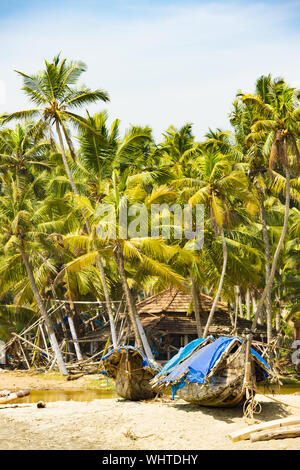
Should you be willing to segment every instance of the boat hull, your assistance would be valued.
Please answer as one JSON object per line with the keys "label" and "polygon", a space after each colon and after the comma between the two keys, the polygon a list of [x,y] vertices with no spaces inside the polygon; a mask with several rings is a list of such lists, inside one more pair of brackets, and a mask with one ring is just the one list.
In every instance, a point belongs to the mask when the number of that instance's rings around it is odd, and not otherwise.
{"label": "boat hull", "polygon": [[[246,389],[244,383],[245,370],[246,350],[245,345],[241,345],[234,353],[229,355],[220,363],[212,376],[206,384],[193,383],[189,382],[182,388],[178,390],[178,396],[188,402],[198,405],[216,407],[232,407],[244,402],[246,397]],[[255,384],[255,366],[253,362],[251,368],[252,384]]]}
{"label": "boat hull", "polygon": [[202,385],[195,383],[189,383],[182,389],[178,391],[178,396],[188,402],[191,403],[204,406],[219,407],[232,407],[244,402],[245,398],[245,389],[243,385],[243,380],[235,382],[229,385],[219,386]]}
{"label": "boat hull", "polygon": [[113,378],[115,382],[115,390],[118,395],[123,398],[134,401],[151,399],[157,396],[157,390],[150,385],[150,382],[158,371],[149,367],[142,367],[143,359],[139,352],[140,351],[119,348],[119,350],[115,350],[105,362],[104,368],[109,378]]}

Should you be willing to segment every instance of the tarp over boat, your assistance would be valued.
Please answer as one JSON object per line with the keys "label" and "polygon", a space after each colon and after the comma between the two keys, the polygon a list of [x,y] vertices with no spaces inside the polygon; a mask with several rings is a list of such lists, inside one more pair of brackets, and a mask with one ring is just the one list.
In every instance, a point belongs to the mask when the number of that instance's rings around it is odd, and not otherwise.
{"label": "tarp over boat", "polygon": [[[125,351],[137,352],[140,354],[142,363],[141,364],[142,367],[145,368],[149,367],[155,371],[157,373],[161,371],[161,366],[149,359],[143,354],[141,350],[133,346],[120,346],[118,347],[113,349],[102,358],[103,364],[113,353]],[[106,374],[105,370],[100,372]]]}
{"label": "tarp over boat", "polygon": [[[168,362],[160,373],[155,377],[158,384],[164,383],[172,385],[173,397],[177,389],[185,386],[187,382],[202,384],[207,383],[207,379],[209,375],[225,353],[237,342],[243,343],[242,340],[236,337],[220,337],[215,340],[211,336],[209,341],[204,344],[202,339],[196,340],[190,343],[179,351],[179,353]],[[262,370],[264,376],[268,376],[268,371],[270,371],[270,367],[262,357],[251,347],[252,355]],[[211,382],[214,380],[212,376]],[[200,346],[203,342],[203,347]]]}
{"label": "tarp over boat", "polygon": [[205,341],[202,337],[192,341],[185,346],[181,348],[180,349],[177,354],[172,357],[164,366],[161,371],[156,377],[157,378],[164,375],[169,372],[181,362],[187,358],[194,350],[196,350],[199,345]]}

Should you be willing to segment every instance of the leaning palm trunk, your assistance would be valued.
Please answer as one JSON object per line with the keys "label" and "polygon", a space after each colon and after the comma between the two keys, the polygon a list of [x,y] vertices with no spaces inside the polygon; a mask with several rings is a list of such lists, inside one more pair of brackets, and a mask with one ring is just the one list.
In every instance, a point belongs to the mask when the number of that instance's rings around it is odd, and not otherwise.
{"label": "leaning palm trunk", "polygon": [[[263,192],[260,186],[258,185],[259,198],[260,210],[260,215],[262,226],[262,230],[264,245],[265,256],[265,260],[266,282],[269,278],[270,274],[270,246],[267,227],[265,213]],[[272,309],[271,292],[269,291],[266,296],[266,309],[267,331],[267,341],[270,345],[272,338]]]}
{"label": "leaning palm trunk", "polygon": [[192,293],[194,310],[198,337],[201,338],[203,333],[202,328],[200,313],[199,293],[199,290],[197,282],[192,275]]}
{"label": "leaning palm trunk", "polygon": [[56,129],[58,136],[60,144],[63,162],[67,175],[72,188],[73,193],[78,197],[79,193],[75,183],[69,166],[68,163],[65,152],[64,147],[63,141],[60,128],[59,123],[60,122],[56,121]]}
{"label": "leaning palm trunk", "polygon": [[[67,346],[68,344],[69,338],[68,331],[65,324],[64,320],[64,316],[61,310],[61,307],[59,307],[57,311],[58,312],[59,320],[60,320],[63,333],[66,344]],[[57,299],[57,295],[53,283],[51,283],[51,288],[52,294],[54,299]]]}
{"label": "leaning palm trunk", "polygon": [[103,265],[102,261],[100,257],[98,257],[97,262],[97,266],[99,270],[100,276],[101,281],[104,293],[109,320],[112,339],[113,347],[116,348],[117,346],[117,339],[115,326],[113,312],[112,310],[110,297],[105,277],[105,274]]}
{"label": "leaning palm trunk", "polygon": [[249,321],[251,319],[251,315],[250,302],[250,292],[248,288],[246,291],[245,299],[246,305],[246,317]]}
{"label": "leaning palm trunk", "polygon": [[20,245],[19,248],[27,273],[32,290],[39,309],[42,317],[44,319],[45,323],[49,336],[52,347],[60,370],[62,374],[67,376],[68,374],[58,343],[49,317],[45,308],[41,297],[36,284],[30,263],[26,252],[22,245]]}
{"label": "leaning palm trunk", "polygon": [[[99,270],[102,285],[106,302],[106,305],[108,313],[110,325],[112,341],[115,348],[117,344],[116,336],[116,332],[114,322],[113,314],[111,306],[111,301],[105,277],[104,270],[102,262],[99,257],[97,261],[97,266]],[[78,197],[79,193],[73,178],[66,156],[64,148],[63,139],[61,133],[60,127],[58,121],[56,121],[56,128],[59,139],[62,155],[63,163],[70,183],[74,194]],[[73,152],[73,148],[71,146],[71,142],[69,138],[68,139],[65,132],[65,137],[71,153]],[[88,224],[87,224],[89,232],[90,230]]]}
{"label": "leaning palm trunk", "polygon": [[74,305],[71,299],[70,298],[71,304],[70,302],[71,312],[72,313],[68,312],[68,321],[72,338],[75,350],[76,356],[78,361],[80,361],[83,359],[81,350],[74,321],[75,312],[74,309]]}
{"label": "leaning palm trunk", "polygon": [[289,213],[290,201],[290,171],[287,164],[285,167],[286,181],[286,193],[284,222],[282,231],[274,256],[271,271],[259,303],[252,325],[252,331],[256,329],[258,319],[261,314],[265,300],[271,293],[272,286],[278,261],[281,249],[287,232],[288,224]]}
{"label": "leaning palm trunk", "polygon": [[228,254],[227,250],[227,246],[224,233],[223,227],[221,227],[222,248],[223,250],[223,265],[221,275],[217,292],[210,312],[205,328],[203,336],[203,338],[206,338],[209,330],[210,325],[212,324],[213,318],[216,308],[221,292],[223,285],[225,275],[226,271]]}
{"label": "leaning palm trunk", "polygon": [[115,251],[114,255],[117,267],[120,275],[123,288],[128,308],[128,313],[130,321],[132,326],[137,347],[143,351],[143,347],[141,338],[140,333],[137,322],[137,314],[135,305],[128,285],[125,271],[124,266],[124,262],[120,247],[118,245]]}

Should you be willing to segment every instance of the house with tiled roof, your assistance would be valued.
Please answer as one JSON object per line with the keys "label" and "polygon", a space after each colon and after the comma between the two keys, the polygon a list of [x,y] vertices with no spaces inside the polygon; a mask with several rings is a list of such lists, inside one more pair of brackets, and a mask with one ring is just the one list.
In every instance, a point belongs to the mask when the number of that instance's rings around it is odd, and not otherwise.
{"label": "house with tiled roof", "polygon": [[[149,342],[158,359],[169,359],[180,347],[185,345],[197,337],[197,330],[191,294],[174,288],[170,288],[151,296],[137,303],[136,306],[144,329]],[[236,330],[234,326],[235,320],[226,303],[220,301],[217,305],[212,324],[209,329],[209,333],[215,337],[234,334],[242,336],[246,330],[251,328],[251,321],[237,316]],[[204,328],[213,302],[213,298],[201,292],[200,297],[200,313],[201,323]],[[264,340],[266,336],[266,328],[263,326],[258,326],[256,339]]]}

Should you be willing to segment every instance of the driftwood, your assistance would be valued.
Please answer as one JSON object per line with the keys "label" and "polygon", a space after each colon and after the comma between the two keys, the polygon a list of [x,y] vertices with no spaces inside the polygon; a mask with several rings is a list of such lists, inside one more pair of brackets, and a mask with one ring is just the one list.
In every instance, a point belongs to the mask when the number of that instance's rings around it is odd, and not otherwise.
{"label": "driftwood", "polygon": [[29,390],[23,390],[25,391],[20,391],[12,393],[4,397],[0,398],[0,404],[5,404],[10,402],[16,399],[17,398],[19,398],[27,396],[31,393],[30,392]]}
{"label": "driftwood", "polygon": [[263,441],[274,439],[292,438],[300,436],[300,425],[296,425],[292,426],[289,426],[276,428],[271,430],[256,432],[251,434],[250,437],[250,441],[252,442]]}
{"label": "driftwood", "polygon": [[[41,317],[30,325],[25,327],[21,332],[12,333],[10,340],[6,342],[5,346],[6,362],[6,367],[10,369],[33,369],[48,370],[57,369],[56,358],[50,342],[46,326]],[[78,341],[82,347],[82,352],[84,360],[79,361],[78,372],[86,371],[86,365],[91,364],[93,360],[100,359],[103,354],[101,350],[106,341],[110,339],[105,329],[109,323],[106,317],[106,302],[98,301],[94,302],[84,301],[73,301],[74,304],[87,305],[89,313],[93,313],[87,321],[84,316],[86,314],[78,311],[78,322],[77,329]],[[69,331],[65,326],[64,319],[60,313],[63,306],[68,311],[69,301],[53,299],[49,301],[53,304],[48,310],[48,314],[52,319],[54,328],[57,330],[57,336],[60,350],[65,359],[66,367],[73,372],[76,367],[74,360],[74,341],[69,338]],[[125,312],[126,308],[126,302],[120,301],[114,301],[115,310]],[[97,372],[97,368],[87,367],[87,373],[92,373]],[[99,330],[99,335],[93,334],[91,338],[89,337],[95,328]],[[99,318],[101,325],[94,325],[94,320]],[[90,343],[95,343],[94,347],[90,348]],[[102,337],[102,329],[104,332],[104,337]],[[37,340],[38,337],[41,345]]]}
{"label": "driftwood", "polygon": [[0,399],[1,397],[5,397],[9,395],[10,395],[11,391],[9,390],[3,390],[1,391],[0,392]]}
{"label": "driftwood", "polygon": [[289,425],[300,425],[300,416],[292,416],[294,417],[289,417],[270,421],[262,423],[255,425],[249,426],[238,431],[233,432],[227,436],[235,442],[237,441],[249,439],[252,433],[261,431],[268,430],[280,427],[285,427]]}
{"label": "driftwood", "polygon": [[0,406],[0,410],[5,409],[15,408],[32,407],[35,405],[33,404],[14,404],[12,405],[6,405]]}
{"label": "driftwood", "polygon": [[15,333],[12,333],[12,335],[16,337],[23,342],[27,343],[29,345],[35,349],[43,353],[43,354],[47,354],[47,352],[41,348],[31,342],[27,340],[21,336]]}
{"label": "driftwood", "polygon": [[84,374],[83,373],[79,373],[81,374],[71,375],[67,376],[67,380],[70,381],[76,380],[84,376]]}

